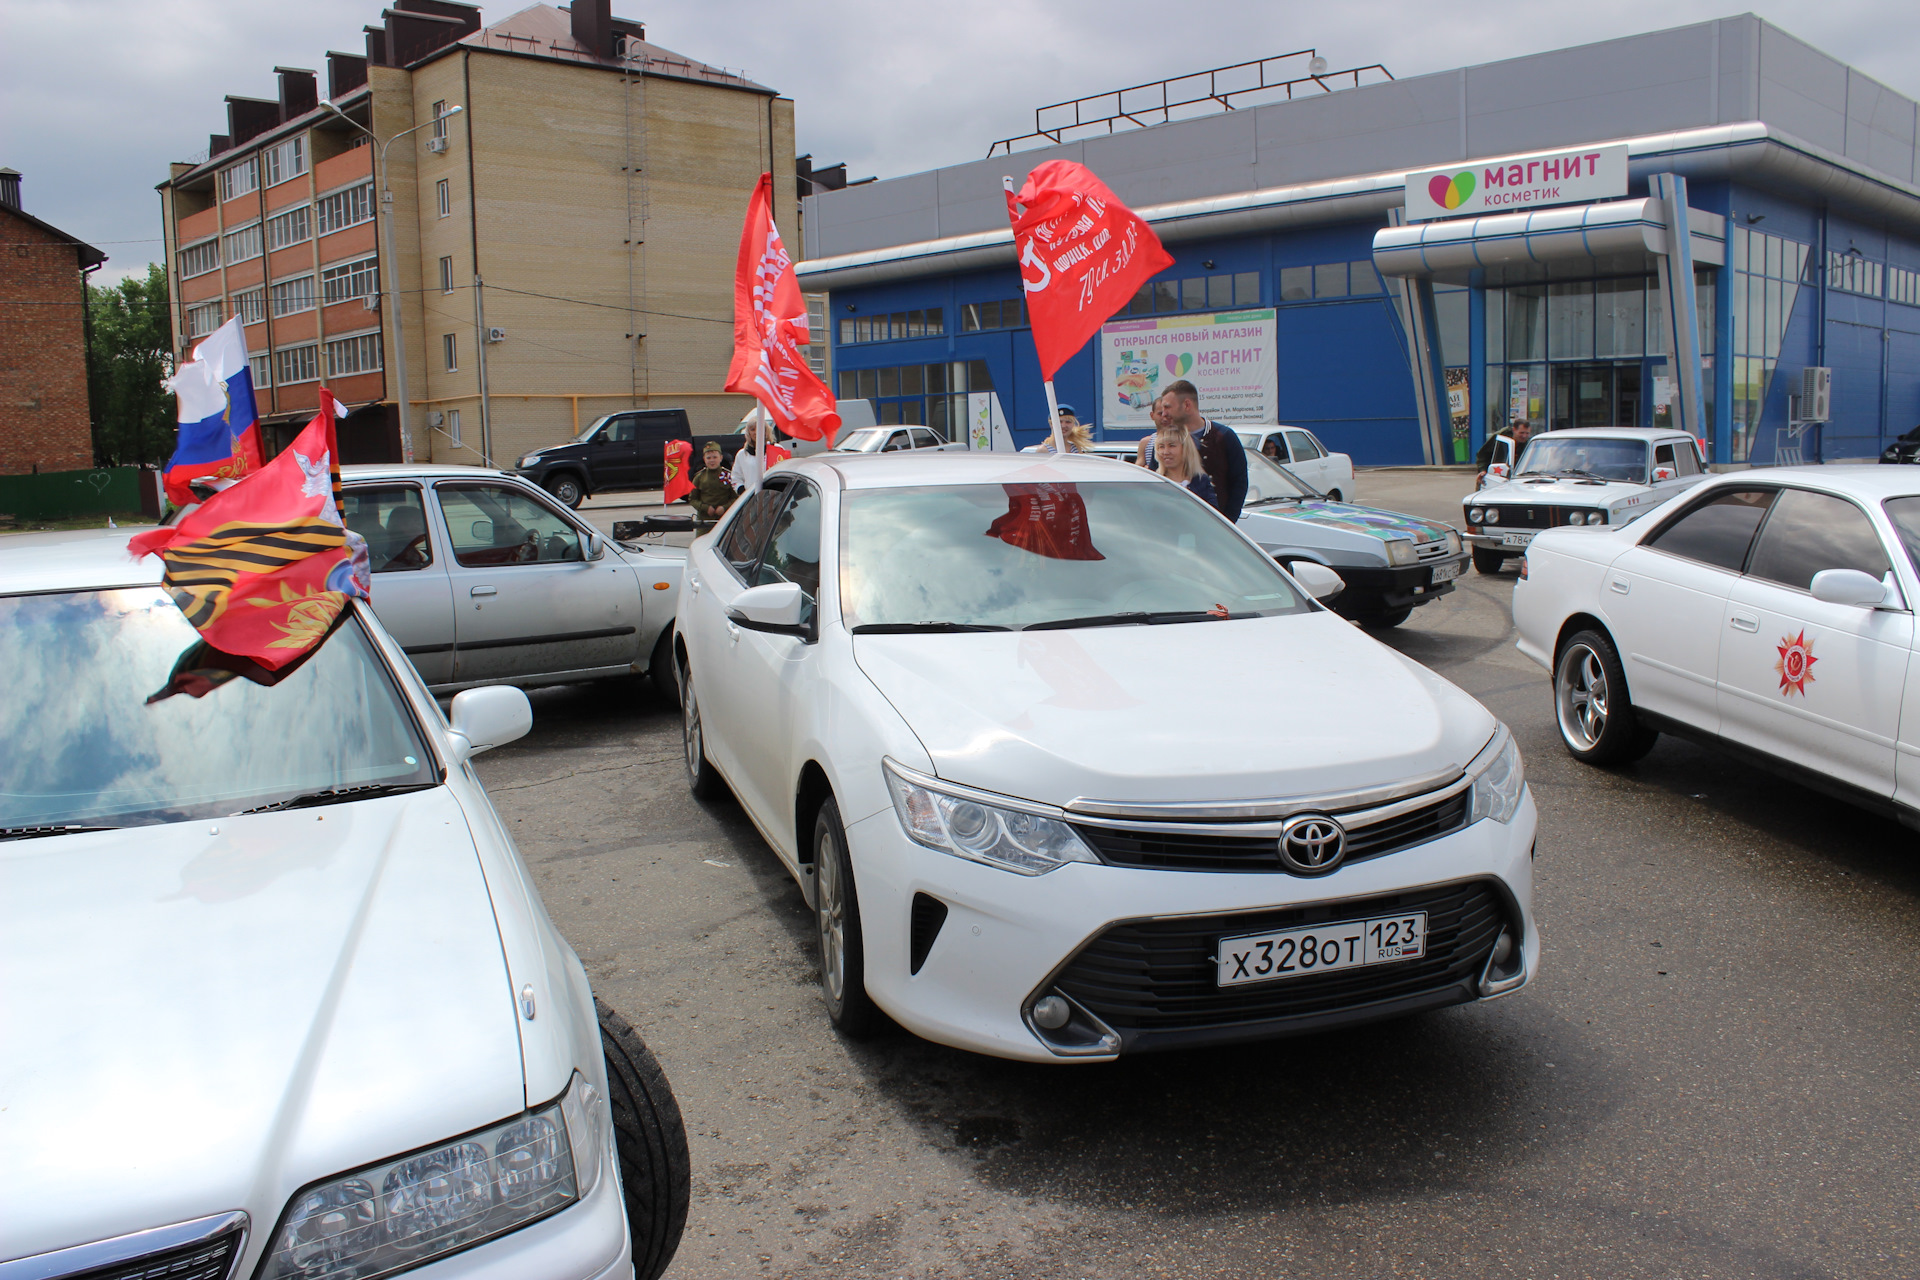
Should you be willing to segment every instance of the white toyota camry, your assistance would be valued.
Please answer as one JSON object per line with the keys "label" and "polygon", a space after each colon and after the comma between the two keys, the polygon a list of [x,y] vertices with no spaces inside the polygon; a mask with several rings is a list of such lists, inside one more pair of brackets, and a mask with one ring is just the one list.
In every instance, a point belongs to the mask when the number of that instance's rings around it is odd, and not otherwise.
{"label": "white toyota camry", "polygon": [[[1511,734],[1472,697],[1345,623],[1312,597],[1338,589],[1332,571],[1306,564],[1293,577],[1189,492],[1155,475],[1096,459],[984,454],[834,456],[786,464],[691,552],[676,641],[691,786],[705,798],[732,791],[815,907],[829,1015],[844,1032],[860,1034],[883,1012],[921,1036],[983,1053],[1039,1061],[1100,1059],[1129,1051],[1267,1037],[1394,1016],[1508,993],[1527,981],[1539,957],[1530,901],[1536,815]],[[1262,670],[1258,685],[1218,673]]]}

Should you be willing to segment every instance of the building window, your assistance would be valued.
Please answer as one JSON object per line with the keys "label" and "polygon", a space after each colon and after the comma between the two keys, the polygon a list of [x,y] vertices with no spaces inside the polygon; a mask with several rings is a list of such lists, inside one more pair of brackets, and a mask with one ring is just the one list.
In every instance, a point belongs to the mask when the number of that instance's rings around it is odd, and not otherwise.
{"label": "building window", "polygon": [[1222,310],[1260,305],[1260,277],[1257,271],[1153,281],[1141,288],[1129,303],[1126,314],[1133,315],[1202,310]]}
{"label": "building window", "polygon": [[960,310],[962,332],[1023,327],[1028,323],[1023,297],[985,302],[962,304]]}
{"label": "building window", "polygon": [[270,287],[272,314],[277,317],[311,310],[315,307],[314,286],[314,277],[310,274],[293,279],[275,283]]}
{"label": "building window", "polygon": [[1284,302],[1326,298],[1380,295],[1383,291],[1380,278],[1371,260],[1283,267],[1280,272],[1280,300]]}
{"label": "building window", "polygon": [[215,301],[209,303],[188,307],[186,311],[187,324],[189,337],[198,338],[212,333],[219,328],[223,319],[221,302]]}
{"label": "building window", "polygon": [[994,390],[987,362],[978,360],[943,363],[841,371],[838,376],[840,399],[864,398],[874,402],[878,422],[885,424],[925,424],[950,441],[964,437],[967,418],[967,394]]}
{"label": "building window", "polygon": [[252,289],[232,296],[233,313],[241,318],[244,324],[252,324],[261,323],[265,317],[265,289]]}
{"label": "building window", "polygon": [[182,278],[189,278],[208,273],[218,268],[220,264],[220,240],[212,239],[183,248],[179,253],[179,270]]}
{"label": "building window", "polygon": [[447,130],[446,117],[448,104],[442,100],[434,103],[432,109],[433,122],[432,129],[432,137],[438,140],[444,140],[447,136]]}
{"label": "building window", "polygon": [[318,344],[307,344],[301,346],[284,348],[275,353],[278,384],[283,386],[295,383],[318,380]]}
{"label": "building window", "polygon": [[454,290],[453,261],[452,256],[446,256],[439,259],[441,287],[444,294],[451,294]]}
{"label": "building window", "polygon": [[375,332],[326,343],[326,353],[329,378],[378,371],[382,368],[382,350],[380,334]]}
{"label": "building window", "polygon": [[228,201],[257,189],[259,171],[257,157],[251,157],[221,170],[219,177],[220,194],[223,202]]}
{"label": "building window", "polygon": [[276,250],[306,241],[311,237],[312,220],[310,207],[304,205],[269,219],[266,225],[269,248]]}
{"label": "building window", "polygon": [[451,207],[449,179],[441,179],[436,184],[436,190],[437,212],[439,217],[450,217]]}
{"label": "building window", "polygon": [[270,187],[306,173],[306,159],[304,145],[304,136],[296,136],[267,149],[263,154],[265,174],[265,185]]}
{"label": "building window", "polygon": [[443,335],[443,352],[445,369],[450,372],[458,370],[457,343],[457,335],[452,333]]}
{"label": "building window", "polygon": [[[879,341],[944,335],[944,314],[941,309],[933,308],[842,320],[840,341],[844,343]],[[824,328],[825,319],[823,299],[821,321]],[[1017,299],[1005,305],[1017,306]]]}
{"label": "building window", "polygon": [[268,355],[249,356],[249,368],[253,386],[257,389],[263,389],[271,386],[271,359]]}
{"label": "building window", "polygon": [[825,379],[828,373],[828,360],[830,325],[828,314],[828,296],[824,294],[809,294],[805,296],[808,308],[810,343],[807,352],[808,363],[815,374]]}
{"label": "building window", "polygon": [[377,258],[368,257],[355,261],[324,269],[321,274],[322,301],[329,304],[377,296],[379,290]]}
{"label": "building window", "polygon": [[460,448],[463,444],[461,431],[460,410],[454,409],[445,413],[446,432],[452,445]]}
{"label": "building window", "polygon": [[1920,306],[1920,273],[1897,267],[1887,267],[1887,288],[1886,297],[1890,301],[1912,306]]}
{"label": "building window", "polygon": [[226,234],[223,239],[225,261],[230,265],[261,256],[262,250],[262,230],[258,222]]}
{"label": "building window", "polygon": [[373,215],[373,183],[368,182],[326,196],[317,201],[319,234],[326,235],[371,219]]}
{"label": "building window", "polygon": [[[1749,457],[1781,346],[1803,281],[1812,274],[1811,265],[1817,262],[1809,245],[1738,226],[1734,228],[1732,249],[1733,387],[1731,461],[1745,461]],[[1658,333],[1660,323],[1650,322],[1649,328]],[[1702,342],[1708,341],[1703,319]]]}
{"label": "building window", "polygon": [[1882,284],[1883,268],[1881,264],[1868,260],[1856,252],[1828,252],[1828,285],[1830,289],[1878,298],[1882,296]]}

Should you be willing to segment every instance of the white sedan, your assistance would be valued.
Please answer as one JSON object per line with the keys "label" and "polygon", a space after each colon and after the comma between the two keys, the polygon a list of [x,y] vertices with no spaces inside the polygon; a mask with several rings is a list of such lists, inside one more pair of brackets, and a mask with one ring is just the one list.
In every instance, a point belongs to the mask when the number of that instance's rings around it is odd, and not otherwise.
{"label": "white sedan", "polygon": [[[829,1017],[849,1035],[871,1027],[879,1010],[925,1038],[1004,1058],[1054,1062],[1297,1033],[1502,995],[1527,982],[1539,955],[1531,901],[1535,812],[1511,734],[1473,698],[1330,613],[1313,597],[1338,588],[1330,569],[1302,564],[1292,576],[1182,486],[1103,459],[973,455],[818,456],[783,467],[692,550],[676,642],[690,779],[696,796],[734,794],[815,908]],[[1211,674],[1258,667],[1267,678],[1253,685]]]}
{"label": "white sedan", "polygon": [[1290,426],[1234,426],[1247,452],[1262,453],[1335,501],[1352,501],[1355,494],[1354,475],[1350,455],[1329,451],[1310,430]]}
{"label": "white sedan", "polygon": [[1553,671],[1557,721],[1572,756],[1597,765],[1644,755],[1662,730],[1721,745],[1795,778],[1912,823],[1920,816],[1920,683],[1913,608],[1920,595],[1920,478],[1906,469],[1871,466],[1754,470],[1716,477],[1624,529],[1545,529],[1527,550],[1513,605],[1520,650]]}

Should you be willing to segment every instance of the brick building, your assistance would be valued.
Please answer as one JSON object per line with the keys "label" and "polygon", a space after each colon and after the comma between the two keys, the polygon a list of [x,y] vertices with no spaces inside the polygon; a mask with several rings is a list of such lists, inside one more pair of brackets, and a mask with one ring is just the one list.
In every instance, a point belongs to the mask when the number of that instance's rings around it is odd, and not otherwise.
{"label": "brick building", "polygon": [[107,255],[23,211],[20,173],[0,168],[0,475],[87,469],[94,465],[87,372],[85,285],[89,274],[105,263]]}
{"label": "brick building", "polygon": [[[341,440],[348,461],[401,457],[396,336],[405,339],[410,450],[418,459],[511,465],[526,449],[559,441],[616,407],[686,407],[698,431],[722,430],[752,406],[750,398],[721,394],[732,343],[732,274],[747,197],[761,171],[776,174],[780,223],[797,226],[792,102],[741,76],[650,44],[640,24],[612,17],[609,0],[580,0],[568,10],[538,4],[484,27],[478,7],[449,0],[397,0],[366,33],[366,54],[328,53],[324,100],[314,71],[280,67],[278,100],[227,97],[229,134],[212,137],[207,161],[176,165],[160,188],[175,320],[183,346],[237,313],[243,315],[269,442],[283,440],[311,414],[321,384],[354,409]],[[376,236],[382,178],[392,187],[393,258]],[[399,326],[382,291],[390,269],[401,287]]]}

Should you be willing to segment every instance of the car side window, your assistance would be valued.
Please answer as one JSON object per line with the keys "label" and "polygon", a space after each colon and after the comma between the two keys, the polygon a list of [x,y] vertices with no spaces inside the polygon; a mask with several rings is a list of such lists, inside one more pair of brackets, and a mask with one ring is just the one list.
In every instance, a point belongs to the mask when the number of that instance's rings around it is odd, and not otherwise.
{"label": "car side window", "polygon": [[1884,547],[1865,512],[1847,500],[1832,495],[1790,488],[1782,490],[1759,533],[1748,575],[1806,591],[1815,573],[1831,569],[1855,569],[1881,579],[1891,568]]}
{"label": "car side window", "polygon": [[822,503],[818,490],[810,484],[796,483],[792,488],[792,496],[776,520],[755,580],[755,585],[792,581],[800,586],[810,603],[817,597],[819,587],[821,544],[820,517]]}
{"label": "car side window", "polygon": [[440,486],[436,491],[449,532],[455,562],[468,567],[511,566],[581,560],[583,555],[579,531],[552,508],[519,487],[503,485]]}
{"label": "car side window", "polygon": [[888,439],[881,451],[885,452],[906,450],[909,446],[907,433],[903,431],[895,431]]}
{"label": "car side window", "polygon": [[633,417],[622,417],[616,419],[605,428],[599,436],[599,441],[627,445],[633,445],[637,439],[638,424]]}
{"label": "car side window", "polygon": [[1324,455],[1303,431],[1290,431],[1286,433],[1288,442],[1297,461],[1306,461],[1316,459]]}
{"label": "car side window", "polygon": [[1920,497],[1909,496],[1889,499],[1883,503],[1883,509],[1894,526],[1915,573],[1920,573]]}
{"label": "car side window", "polygon": [[1667,553],[1737,572],[1742,570],[1758,527],[1777,491],[1768,488],[1721,490],[1654,533],[1645,544]]}
{"label": "car side window", "polygon": [[744,582],[753,585],[754,575],[768,531],[786,496],[786,485],[769,485],[753,493],[744,502],[736,503],[733,514],[720,543],[719,552]]}
{"label": "car side window", "polygon": [[925,448],[934,447],[942,442],[929,430],[921,428],[916,428],[911,432],[914,448]]}
{"label": "car side window", "polygon": [[434,560],[422,492],[415,486],[353,487],[343,492],[343,515],[346,526],[367,541],[372,572],[380,573],[416,570],[430,566]]}

